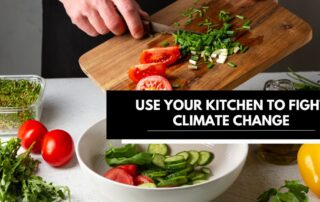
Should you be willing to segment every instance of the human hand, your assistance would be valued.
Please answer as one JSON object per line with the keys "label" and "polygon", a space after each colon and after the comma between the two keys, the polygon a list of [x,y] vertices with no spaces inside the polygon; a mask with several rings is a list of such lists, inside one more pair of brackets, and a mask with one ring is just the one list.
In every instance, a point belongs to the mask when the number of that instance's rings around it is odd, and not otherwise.
{"label": "human hand", "polygon": [[[63,5],[73,24],[74,24],[79,28],[86,33],[91,36],[103,35],[111,31],[113,33],[116,35],[120,35],[124,33],[126,29],[126,24],[132,36],[137,39],[143,37],[144,33],[144,27],[140,16],[148,16],[148,14],[142,10],[138,4],[135,0],[59,0]],[[124,20],[126,23],[125,25]]]}

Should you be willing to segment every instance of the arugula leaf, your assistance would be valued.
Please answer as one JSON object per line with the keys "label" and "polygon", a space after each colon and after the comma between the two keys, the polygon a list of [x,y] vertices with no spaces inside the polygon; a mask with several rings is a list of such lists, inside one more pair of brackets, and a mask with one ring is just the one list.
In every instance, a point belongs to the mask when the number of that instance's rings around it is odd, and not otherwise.
{"label": "arugula leaf", "polygon": [[70,200],[70,192],[68,187],[56,186],[51,183],[45,182],[42,178],[37,176],[34,174],[37,170],[40,162],[37,160],[33,159],[30,155],[33,145],[26,151],[18,155],[18,151],[20,148],[20,140],[17,138],[11,138],[9,141],[5,142],[0,141],[0,201],[7,202],[14,202],[18,201],[29,202],[56,202],[61,201],[67,198]]}
{"label": "arugula leaf", "polygon": [[270,202],[268,201],[277,202],[308,202],[308,198],[307,193],[309,192],[309,188],[299,183],[300,182],[296,180],[292,180],[290,181],[285,181],[285,185],[284,185],[277,189],[273,188],[270,189],[264,192],[257,198],[257,202]]}

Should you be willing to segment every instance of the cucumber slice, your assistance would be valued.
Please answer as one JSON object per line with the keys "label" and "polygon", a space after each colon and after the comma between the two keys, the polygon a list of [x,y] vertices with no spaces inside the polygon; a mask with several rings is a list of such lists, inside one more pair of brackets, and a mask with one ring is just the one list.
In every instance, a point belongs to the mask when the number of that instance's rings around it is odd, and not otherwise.
{"label": "cucumber slice", "polygon": [[145,188],[156,188],[157,187],[156,184],[152,183],[146,183],[138,185],[138,187]]}
{"label": "cucumber slice", "polygon": [[180,177],[172,178],[165,180],[160,181],[157,185],[159,187],[175,187],[183,185],[189,182],[188,181],[188,180],[186,176],[178,176]]}
{"label": "cucumber slice", "polygon": [[208,174],[203,173],[200,171],[195,171],[189,175],[188,174],[188,178],[192,181],[199,180],[207,180],[208,178]]}
{"label": "cucumber slice", "polygon": [[182,170],[182,169],[186,168],[187,164],[187,162],[185,161],[177,163],[173,164],[170,164],[166,165],[166,169],[169,171],[173,172]]}
{"label": "cucumber slice", "polygon": [[165,144],[149,144],[148,147],[147,152],[155,154],[160,154],[165,156],[168,155],[169,151],[169,147]]}
{"label": "cucumber slice", "polygon": [[165,157],[163,155],[159,154],[154,154],[152,161],[153,164],[161,168],[165,168],[165,161],[164,163]]}
{"label": "cucumber slice", "polygon": [[179,152],[179,153],[175,155],[180,155],[184,157],[185,160],[188,160],[189,156],[190,156],[188,152],[184,151],[183,152]]}
{"label": "cucumber slice", "polygon": [[189,156],[188,163],[192,165],[196,165],[196,164],[198,161],[200,156],[199,152],[193,150],[188,152],[189,154]]}
{"label": "cucumber slice", "polygon": [[199,152],[200,154],[200,158],[199,158],[197,163],[199,166],[203,166],[207,165],[211,163],[214,157],[214,154],[212,152],[206,151],[201,151]]}
{"label": "cucumber slice", "polygon": [[165,158],[164,162],[167,164],[173,164],[183,162],[185,161],[185,158],[183,156],[177,155],[175,156],[170,156],[172,157]]}
{"label": "cucumber slice", "polygon": [[208,180],[196,180],[192,182],[193,185],[198,184],[200,184],[206,182]]}
{"label": "cucumber slice", "polygon": [[201,167],[201,172],[202,172],[211,176],[212,174],[212,173],[211,169],[207,167],[203,167],[202,169]]}
{"label": "cucumber slice", "polygon": [[166,177],[167,179],[176,177],[181,176],[186,176],[194,170],[193,166],[190,165],[188,166],[184,169],[173,173],[171,174]]}
{"label": "cucumber slice", "polygon": [[163,170],[150,170],[142,172],[142,174],[147,176],[153,179],[155,178],[159,178],[167,176],[168,172],[167,174],[167,171]]}

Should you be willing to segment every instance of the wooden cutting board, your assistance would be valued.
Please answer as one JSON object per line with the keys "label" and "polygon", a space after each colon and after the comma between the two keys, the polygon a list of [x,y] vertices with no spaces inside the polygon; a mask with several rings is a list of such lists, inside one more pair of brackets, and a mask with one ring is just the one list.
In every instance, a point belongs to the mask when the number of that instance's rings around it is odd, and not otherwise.
{"label": "wooden cutting board", "polygon": [[[205,67],[201,67],[197,70],[192,70],[188,69],[187,61],[183,61],[167,69],[167,78],[173,83],[181,87],[178,89],[188,90],[213,90],[232,89],[249,79],[258,73],[263,71],[272,65],[304,45],[312,39],[312,30],[308,23],[298,17],[286,9],[275,3],[271,0],[202,0],[195,6],[209,5],[211,9],[206,13],[215,20],[220,10],[225,10],[235,14],[242,15],[252,21],[251,30],[245,34],[239,37],[239,41],[251,47],[245,54],[236,54],[228,59],[237,64],[238,68],[231,68],[226,64],[220,64],[211,69]],[[87,76],[97,83],[99,87],[105,90],[129,90],[134,89],[136,85],[129,80],[127,72],[129,67],[139,63],[139,56],[142,50],[152,47],[159,46],[164,41],[170,40],[171,36],[167,35],[158,34],[152,38],[148,38],[141,40],[135,40],[128,34],[122,36],[112,38],[81,56],[79,60],[80,66]],[[179,0],[152,16],[152,20],[164,24],[171,25],[178,21],[183,25],[185,20],[180,14],[185,10],[194,5],[195,0]],[[197,30],[197,26],[191,25],[185,28]],[[194,24],[198,23],[196,18]]]}

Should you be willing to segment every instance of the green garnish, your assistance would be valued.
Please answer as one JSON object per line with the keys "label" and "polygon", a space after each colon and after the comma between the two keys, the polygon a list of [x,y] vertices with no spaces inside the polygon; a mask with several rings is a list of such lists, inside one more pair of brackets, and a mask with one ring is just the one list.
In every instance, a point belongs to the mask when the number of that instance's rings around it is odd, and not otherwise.
{"label": "green garnish", "polygon": [[171,44],[169,42],[165,41],[164,42],[163,41],[161,45],[164,47],[167,47]]}
{"label": "green garnish", "polygon": [[219,14],[219,19],[224,22],[228,22],[232,20],[233,18],[234,20],[234,17],[230,15],[230,13],[223,10],[221,10]]}
{"label": "green garnish", "polygon": [[39,83],[26,80],[10,80],[0,79],[0,107],[27,107],[34,103],[38,98],[40,93],[41,87]]}
{"label": "green garnish", "polygon": [[54,202],[58,202],[67,199],[70,201],[70,191],[68,187],[64,186],[56,186],[43,180],[41,177],[34,175],[38,168],[39,161],[32,158],[30,154],[32,146],[26,151],[24,153],[18,154],[18,150],[20,149],[20,140],[17,138],[11,138],[9,141],[5,142],[0,141],[0,176],[1,180],[0,191],[0,201],[14,201],[33,202],[37,201]]}
{"label": "green garnish", "polygon": [[207,66],[208,70],[209,69],[213,68],[215,64],[213,63],[208,63]]}
{"label": "green garnish", "polygon": [[273,188],[270,189],[261,194],[257,199],[257,202],[267,202],[271,200],[273,201],[271,202],[308,202],[308,198],[307,193],[309,192],[309,188],[299,183],[299,181],[293,180],[291,181],[285,181],[285,185],[284,185],[277,189]]}
{"label": "green garnish", "polygon": [[40,96],[41,86],[38,82],[33,82],[26,80],[18,80],[0,79],[0,107],[7,108],[7,107],[12,108],[21,108],[21,110],[18,110],[11,113],[0,113],[0,131],[2,132],[9,131],[13,129],[18,128],[21,124],[27,120],[31,119],[35,119],[37,113],[35,108],[30,108],[30,106],[36,102]]}
{"label": "green garnish", "polygon": [[234,68],[238,66],[232,62],[228,62],[227,64],[231,67]]}
{"label": "green garnish", "polygon": [[175,22],[174,24],[176,27],[180,27],[180,23],[179,22]]}
{"label": "green garnish", "polygon": [[245,18],[245,17],[240,15],[236,15],[236,17],[242,20],[246,19]]}

